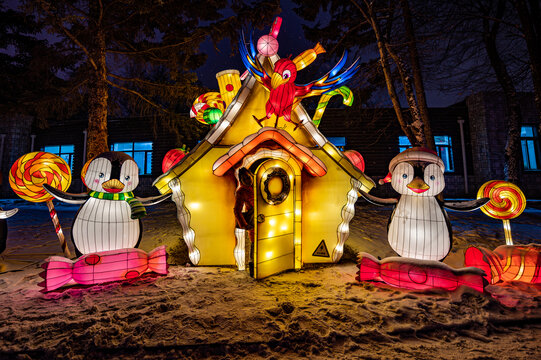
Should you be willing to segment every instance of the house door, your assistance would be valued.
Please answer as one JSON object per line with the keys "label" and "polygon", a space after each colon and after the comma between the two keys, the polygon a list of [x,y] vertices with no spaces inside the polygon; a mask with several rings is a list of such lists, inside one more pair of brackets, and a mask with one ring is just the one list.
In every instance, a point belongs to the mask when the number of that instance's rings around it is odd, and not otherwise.
{"label": "house door", "polygon": [[295,233],[295,178],[293,170],[286,162],[276,159],[271,159],[263,162],[256,170],[256,179],[254,186],[256,216],[254,216],[255,226],[254,259],[254,278],[259,279],[287,270],[295,268],[295,247],[294,243]]}

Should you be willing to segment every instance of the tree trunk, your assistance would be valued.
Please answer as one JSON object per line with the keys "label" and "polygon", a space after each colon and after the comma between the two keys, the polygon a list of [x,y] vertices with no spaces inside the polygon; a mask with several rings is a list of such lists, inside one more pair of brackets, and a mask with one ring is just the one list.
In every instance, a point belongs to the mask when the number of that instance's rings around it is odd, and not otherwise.
{"label": "tree trunk", "polygon": [[414,90],[413,90],[411,77],[406,72],[406,67],[400,56],[393,52],[389,45],[387,48],[387,53],[391,56],[397,67],[403,87],[404,92],[409,108],[412,119],[410,126],[416,141],[412,142],[410,139],[410,143],[414,146],[420,146],[427,147],[427,140],[425,136],[423,123],[415,96]]}
{"label": "tree trunk", "polygon": [[[483,38],[488,56],[491,64],[494,70],[498,81],[503,89],[508,111],[507,127],[508,135],[505,151],[505,172],[507,180],[518,185],[519,185],[519,179],[521,159],[520,134],[521,116],[520,105],[517,98],[515,87],[505,65],[499,55],[496,44],[496,38],[498,30],[499,22],[495,21],[491,29],[488,16],[483,19]],[[504,9],[504,0],[499,0],[496,18],[500,20]]]}
{"label": "tree trunk", "polygon": [[388,93],[391,99],[392,104],[399,123],[403,131],[413,145],[417,143],[417,139],[412,130],[403,117],[402,111],[394,83],[392,77],[392,75],[386,52],[384,39],[382,38],[378,23],[377,22],[377,18],[373,12],[373,10],[370,6],[368,9],[368,17],[366,20],[370,23],[375,35],[380,58],[380,64],[382,68]]}
{"label": "tree trunk", "polygon": [[108,95],[107,73],[106,60],[106,46],[105,35],[101,28],[99,11],[100,13],[99,5],[93,4],[91,0],[90,10],[91,18],[96,20],[96,29],[91,50],[91,55],[96,66],[94,69],[93,76],[89,81],[88,108],[88,114],[89,118],[88,123],[87,154],[87,161],[103,152],[108,151],[107,135]]}
{"label": "tree trunk", "polygon": [[531,71],[534,89],[534,99],[537,109],[539,133],[541,134],[541,22],[539,4],[538,0],[529,0],[530,8],[529,10],[525,0],[517,0],[513,2],[519,16],[529,55]]}
{"label": "tree trunk", "polygon": [[406,36],[408,40],[408,47],[415,91],[417,108],[420,116],[420,120],[422,124],[422,128],[423,136],[425,139],[427,147],[435,151],[436,149],[435,143],[431,128],[423,81],[417,48],[417,40],[416,40],[413,26],[411,12],[409,5],[408,0],[400,0],[400,2],[403,12],[404,23]]}

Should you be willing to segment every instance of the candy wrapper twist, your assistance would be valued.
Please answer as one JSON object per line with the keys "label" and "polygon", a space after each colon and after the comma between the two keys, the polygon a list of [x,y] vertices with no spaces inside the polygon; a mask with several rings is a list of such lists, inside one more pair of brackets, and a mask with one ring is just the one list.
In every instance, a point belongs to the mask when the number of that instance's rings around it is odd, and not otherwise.
{"label": "candy wrapper twist", "polygon": [[467,286],[482,293],[486,283],[483,277],[485,275],[483,271],[474,267],[459,269],[455,269],[445,264],[438,261],[413,259],[400,257],[392,257],[386,258],[380,261],[373,256],[367,253],[359,253],[358,258],[358,265],[359,271],[356,278],[359,281],[381,281],[387,284],[398,288],[418,290],[441,289],[452,291],[456,289],[460,286]]}
{"label": "candy wrapper twist", "polygon": [[490,284],[494,284],[500,281],[517,281],[529,283],[541,283],[541,245],[534,244],[518,246],[503,245],[491,250],[481,247],[471,247],[466,250],[465,255],[465,266],[472,266],[482,269],[486,274],[486,279]]}
{"label": "candy wrapper twist", "polygon": [[39,275],[45,280],[37,285],[44,287],[43,291],[51,291],[71,282],[84,285],[90,285],[102,283],[136,278],[147,272],[154,272],[160,274],[168,274],[167,255],[165,246],[161,246],[147,253],[141,249],[130,248],[86,254],[75,260],[71,260],[60,256],[53,256],[46,259],[41,268],[46,269]]}

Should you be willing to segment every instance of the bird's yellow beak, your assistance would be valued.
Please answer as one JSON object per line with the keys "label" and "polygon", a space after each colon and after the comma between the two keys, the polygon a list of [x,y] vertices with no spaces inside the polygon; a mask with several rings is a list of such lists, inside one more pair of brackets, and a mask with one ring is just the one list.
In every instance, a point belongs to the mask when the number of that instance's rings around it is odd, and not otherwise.
{"label": "bird's yellow beak", "polygon": [[409,189],[416,193],[422,193],[430,189],[430,186],[424,182],[424,180],[418,177],[415,177],[407,186]]}
{"label": "bird's yellow beak", "polygon": [[271,79],[271,86],[274,90],[275,89],[279,86],[287,82],[290,79],[283,79],[281,74],[274,72]]}

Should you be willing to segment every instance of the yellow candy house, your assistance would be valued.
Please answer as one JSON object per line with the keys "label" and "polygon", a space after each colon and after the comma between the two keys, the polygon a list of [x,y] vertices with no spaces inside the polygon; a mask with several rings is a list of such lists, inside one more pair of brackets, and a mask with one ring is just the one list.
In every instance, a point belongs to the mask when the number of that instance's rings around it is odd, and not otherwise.
{"label": "yellow candy house", "polygon": [[[301,269],[304,263],[336,263],[342,256],[345,242],[349,234],[349,224],[354,214],[359,189],[368,192],[375,184],[341,152],[323,136],[301,104],[293,108],[290,123],[282,118],[263,120],[261,124],[254,120],[264,118],[266,114],[265,106],[269,98],[269,91],[251,74],[241,83],[238,70],[228,70],[217,74],[221,99],[225,104],[225,111],[204,139],[175,166],[156,180],[154,184],[162,194],[173,192],[172,198],[177,206],[177,214],[193,265],[235,265],[244,270],[244,234],[236,228],[234,208],[239,168],[248,168],[254,175],[254,278],[262,278],[289,269]],[[277,54],[260,57],[263,66],[271,72],[279,58]]]}

